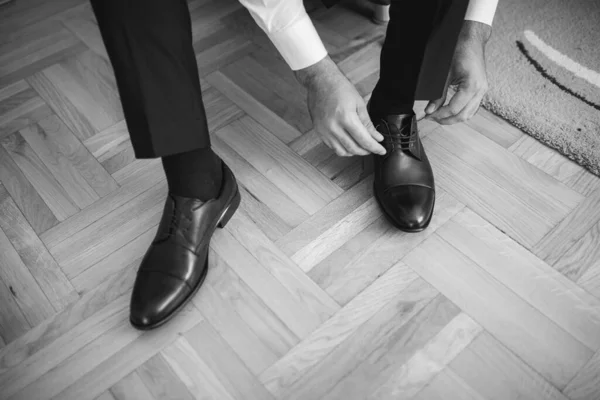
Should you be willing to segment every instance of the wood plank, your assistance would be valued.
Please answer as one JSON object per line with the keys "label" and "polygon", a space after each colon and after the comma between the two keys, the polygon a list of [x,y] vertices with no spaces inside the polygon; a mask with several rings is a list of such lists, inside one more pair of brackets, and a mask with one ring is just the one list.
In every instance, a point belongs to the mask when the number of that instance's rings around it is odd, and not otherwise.
{"label": "wood plank", "polygon": [[469,347],[456,357],[450,365],[450,370],[460,377],[464,382],[487,399],[493,400],[510,399],[523,399],[566,400],[567,398],[526,363],[510,351],[489,333],[485,332],[471,343]]}
{"label": "wood plank", "polygon": [[592,350],[600,348],[600,301],[582,289],[576,284],[526,250],[469,209],[465,209],[437,231],[441,237],[514,292]]}
{"label": "wood plank", "polygon": [[111,126],[88,138],[82,142],[92,155],[98,162],[102,163],[122,150],[127,143],[131,144],[125,119]]}
{"label": "wood plank", "polygon": [[316,265],[358,233],[368,226],[379,217],[381,212],[375,198],[373,196],[342,219],[332,227],[314,239],[308,244],[293,254],[291,258],[303,271],[308,272]]}
{"label": "wood plank", "polygon": [[176,399],[179,400],[193,400],[194,398],[180,379],[175,374],[162,355],[158,353],[143,364],[136,370],[142,380],[155,399],[160,400]]}
{"label": "wood plank", "polygon": [[[344,380],[350,371],[356,371],[363,372],[360,366],[366,363],[381,361],[384,366],[390,362],[385,353],[399,354],[391,349],[395,348],[405,351],[404,343],[411,337],[427,340],[425,332],[429,332],[432,336],[440,327],[436,327],[436,323],[442,318],[444,326],[459,311],[453,306],[454,314],[443,306],[439,305],[435,298],[438,292],[419,278],[409,287],[397,295],[395,299],[387,304],[343,342],[319,360],[317,364],[307,373],[288,387],[280,397],[292,400],[322,398],[336,387],[336,383]],[[443,317],[434,315],[439,312]],[[423,322],[430,319],[432,323]],[[361,382],[369,382],[365,378]],[[447,300],[446,305],[452,305]],[[421,325],[425,329],[418,329]],[[403,344],[396,347],[399,342]],[[419,332],[412,336],[415,331]],[[393,320],[393,324],[388,323]]]}
{"label": "wood plank", "polygon": [[[363,399],[370,398],[370,394],[377,394],[378,388],[384,388],[387,382],[399,373],[402,365],[411,364],[412,359],[419,356],[419,349],[425,347],[427,343],[433,341],[459,313],[459,309],[446,298],[442,296],[437,296],[434,300],[429,303],[398,330],[394,328],[382,328],[389,332],[390,336],[356,367],[350,372],[345,374],[323,398],[328,400],[343,398]],[[386,397],[390,398],[409,398],[407,397]]]}
{"label": "wood plank", "polygon": [[[30,329],[31,327],[17,303],[11,290],[4,282],[0,280],[0,300],[3,304],[2,311],[0,314],[0,336],[5,343],[9,344],[15,341]],[[7,347],[4,347],[0,351],[4,351]],[[2,252],[6,249],[2,248]]]}
{"label": "wood plank", "polygon": [[585,235],[594,225],[600,221],[600,214],[596,212],[600,207],[600,189],[595,191],[588,197],[583,200],[570,214],[551,229],[531,250],[534,254],[553,266],[558,263],[562,256],[572,247],[574,243]]}
{"label": "wood plank", "polygon": [[99,284],[91,291],[83,295],[79,301],[72,304],[54,317],[43,322],[0,350],[0,375],[14,369],[38,352],[44,350],[47,346],[72,330],[77,332],[76,327],[91,316],[100,311],[106,306],[125,294],[129,294],[134,282],[136,270],[132,268],[123,271],[111,279]]}
{"label": "wood plank", "polygon": [[43,232],[56,225],[58,221],[55,216],[36,190],[9,155],[5,148],[0,145],[0,181],[3,185],[3,198],[8,193],[14,201],[34,230],[36,234]]}
{"label": "wood plank", "polygon": [[115,175],[115,179],[121,187],[117,190],[104,197],[84,210],[41,234],[40,237],[46,246],[50,249],[56,247],[63,241],[76,235],[93,222],[98,220],[123,206],[147,190],[160,184],[160,182],[164,182],[164,172],[159,158],[148,162],[148,160],[128,166],[130,168],[124,168]]}
{"label": "wood plank", "polygon": [[502,151],[500,147],[474,130],[463,124],[444,126],[444,130],[427,136],[472,166],[496,183],[509,191],[529,205],[533,212],[541,218],[545,218],[552,224],[557,223],[582,201],[584,197],[539,169],[509,153]]}
{"label": "wood plank", "polygon": [[81,351],[85,351],[86,347],[105,333],[114,328],[128,317],[128,296],[120,296],[100,309],[93,315],[66,331],[25,359],[13,368],[5,370],[0,376],[0,387],[3,393],[8,397],[22,390],[50,372],[53,368],[57,368],[70,357],[75,356]]}
{"label": "wood plank", "polygon": [[[89,371],[108,358],[112,355],[119,352],[129,343],[135,340],[141,334],[130,328],[129,323],[125,317],[122,322],[97,339],[82,351],[77,353],[19,392],[8,398],[11,400],[25,399],[29,400],[36,399],[40,400],[53,398],[60,399],[68,398],[61,393],[64,389],[80,379]],[[103,392],[107,388],[102,388],[97,394]],[[94,397],[91,392],[83,393]]]}
{"label": "wood plank", "polygon": [[252,373],[248,369],[243,362],[233,350],[206,320],[198,324],[184,335],[190,346],[194,349],[198,356],[210,369],[233,397],[239,399],[250,399],[265,400],[274,399],[271,395]]}
{"label": "wood plank", "polygon": [[94,400],[116,400],[114,396],[109,392],[111,391],[105,391],[99,396]]}
{"label": "wood plank", "polygon": [[41,120],[37,123],[41,129],[25,129],[20,132],[23,136],[69,194],[70,197],[79,208],[85,208],[93,202],[118,188],[117,183],[81,143],[55,115]]}
{"label": "wood plank", "polygon": [[70,280],[73,285],[80,293],[86,293],[94,289],[99,283],[116,276],[126,269],[133,268],[137,270],[146,251],[155,237],[158,223],[140,235],[90,267],[86,269]]}
{"label": "wood plank", "polygon": [[134,371],[126,376],[110,388],[110,391],[117,400],[155,400],[154,397],[145,385],[136,371]]}
{"label": "wood plank", "polygon": [[228,230],[237,241],[256,257],[258,262],[272,274],[290,293],[294,298],[312,312],[318,315],[322,323],[328,319],[340,309],[339,305],[306,275],[301,269],[264,235],[243,211],[238,211],[229,222]]}
{"label": "wood plank", "polygon": [[226,400],[233,400],[237,399],[231,393],[229,388],[225,387],[218,377],[198,354],[185,338],[181,337],[176,340],[173,344],[165,348],[162,353],[169,364],[178,376],[180,380],[185,383],[189,391],[199,398]]}
{"label": "wood plank", "polygon": [[233,102],[246,113],[279,138],[283,143],[288,143],[300,136],[302,133],[290,125],[283,119],[249,94],[241,87],[237,85],[234,81],[220,71],[216,71],[211,74],[206,76],[206,80],[213,86]]}
{"label": "wood plank", "polygon": [[[24,31],[28,32],[32,30],[30,27],[38,27],[41,25],[47,28],[47,20],[53,21],[53,15],[74,6],[82,3],[82,0],[57,0],[50,3],[42,0],[31,0],[23,2],[15,2],[6,7],[1,10],[4,22],[0,27],[0,33],[1,43],[10,42],[21,36]],[[43,36],[44,33],[35,32],[34,37]]]}
{"label": "wood plank", "polygon": [[[213,294],[218,294],[223,301],[214,310],[221,308],[224,312],[223,317],[230,315],[232,320],[238,318],[242,321],[236,325],[247,325],[249,329],[242,329],[250,332],[262,342],[262,346],[258,346],[255,350],[261,350],[265,346],[270,348],[263,353],[275,353],[279,358],[299,342],[298,336],[293,332],[259,296],[228,264],[218,253],[212,251],[210,255],[212,261],[211,267],[207,281],[212,290],[206,297],[201,293],[194,301],[195,305],[202,311],[215,327],[220,327],[221,323],[216,321],[215,311],[209,310],[210,306],[204,303],[204,299],[212,301],[214,298]],[[239,342],[232,340],[231,333],[223,335],[251,368],[264,369],[263,360],[259,363],[249,359],[253,353],[250,349],[240,349],[243,341]],[[253,339],[249,336],[248,341]]]}
{"label": "wood plank", "polygon": [[243,117],[214,133],[277,186],[307,212],[313,214],[344,191],[333,183],[260,125],[248,117]]}
{"label": "wood plank", "polygon": [[461,313],[451,321],[433,338],[419,350],[403,365],[397,365],[397,369],[383,385],[376,388],[374,392],[367,398],[372,399],[411,398],[419,392],[423,387],[461,352],[482,332],[482,327],[464,313]]}
{"label": "wood plank", "polygon": [[59,18],[65,27],[84,44],[95,53],[107,60],[109,59],[91,6],[88,2],[79,6],[74,7],[60,14]]}
{"label": "wood plank", "polygon": [[36,326],[44,320],[54,315],[55,309],[48,300],[33,276],[21,258],[4,231],[4,229],[0,229],[0,264],[9,268],[0,268],[0,279],[9,289],[16,303],[30,326]]}
{"label": "wood plank", "polygon": [[416,247],[463,208],[465,206],[445,192],[438,188],[436,206],[430,227],[419,233],[408,233],[400,231],[393,226],[383,217],[381,224],[375,225],[373,229],[380,227],[380,233],[376,235],[363,231],[354,237],[312,269],[308,274],[314,279],[337,301],[341,304],[345,304],[375,280],[381,274]]}
{"label": "wood plank", "polygon": [[[292,345],[286,345],[281,351],[276,344],[269,340],[269,336],[275,335],[275,333],[261,334],[268,329],[262,329],[257,332],[245,322],[241,315],[244,309],[236,307],[235,303],[220,295],[207,279],[202,288],[194,299],[194,303],[198,306],[203,315],[210,323],[222,338],[235,352],[253,374],[258,374],[277,361]],[[211,278],[213,274],[215,261],[218,257],[218,262],[224,262],[216,253],[215,257],[211,257]]]}
{"label": "wood plank", "polygon": [[80,210],[69,198],[68,194],[25,140],[22,135],[17,132],[3,139],[1,144],[15,163],[42,198],[49,208],[59,221],[64,220],[70,216],[75,214]]}
{"label": "wood plank", "polygon": [[518,156],[557,179],[584,196],[588,196],[595,190],[600,188],[600,179],[563,155],[539,141],[528,135],[524,135],[509,148],[512,153]]}
{"label": "wood plank", "polygon": [[563,392],[570,400],[583,400],[599,398],[600,396],[600,352],[596,352],[592,358],[578,373],[563,390]]}
{"label": "wood plank", "polygon": [[321,323],[320,316],[295,298],[283,284],[270,274],[266,267],[262,266],[250,252],[245,248],[226,230],[221,230],[214,233],[211,243],[213,248],[240,277],[275,313],[299,338],[307,335]]}
{"label": "wood plank", "polygon": [[[285,89],[286,85],[279,84],[271,85],[267,83],[274,81],[277,82],[277,78],[273,76],[262,64],[247,56],[232,63],[221,69],[221,72],[256,101],[261,103],[281,118],[300,132],[303,133],[312,128],[312,121],[305,102],[292,101],[298,98],[297,93],[292,99],[288,99]],[[304,91],[300,85],[298,90]],[[218,85],[214,85],[218,90]]]}
{"label": "wood plank", "polygon": [[[8,194],[3,187],[0,187],[0,227],[20,257],[20,261],[16,260],[16,265],[24,264],[29,271],[22,275],[32,284],[32,289],[35,295],[35,288],[39,286],[45,297],[37,296],[40,301],[46,299],[54,310],[60,311],[79,298],[77,293],[56,262],[51,256],[13,200]],[[42,311],[50,312],[44,303],[40,307]],[[30,272],[33,281],[27,277]],[[8,250],[2,254],[8,254]],[[28,286],[24,290],[29,291]]]}
{"label": "wood plank", "polygon": [[61,25],[59,21],[48,20],[24,30],[17,30],[18,34],[10,41],[0,44],[0,87],[20,80],[48,66],[81,52],[84,48],[77,38]]}
{"label": "wood plank", "polygon": [[411,270],[401,263],[391,268],[370,286],[292,349],[279,360],[260,375],[260,379],[270,392],[279,398],[292,386],[297,382],[331,352],[345,341],[373,317],[390,304],[394,304],[400,293],[404,294],[401,298],[408,299],[417,295],[419,291],[426,292],[426,288],[422,281],[418,281],[418,276]]}
{"label": "wood plank", "polygon": [[279,248],[286,254],[291,256],[309,244],[317,237],[332,229],[339,221],[365,203],[372,195],[372,185],[373,181],[372,177],[368,177],[326,205],[320,210],[307,218],[286,235],[279,239],[276,243]]}
{"label": "wood plank", "polygon": [[[60,180],[63,187],[67,188],[72,198],[76,200],[82,195],[75,195],[74,191],[81,192],[85,189],[94,201],[117,189],[118,185],[111,175],[104,169],[96,159],[67,128],[62,121],[55,116],[38,121],[43,132],[36,135],[25,136],[25,131],[21,132],[36,151],[40,157],[46,159],[46,165],[55,164],[68,169],[64,171],[58,167],[52,170],[56,177],[72,175],[73,182],[66,181],[66,177]],[[76,201],[77,205],[82,209],[92,203],[87,201],[81,205]],[[49,136],[53,140],[47,140]]]}
{"label": "wood plank", "polygon": [[452,393],[453,400],[488,400],[465,382],[457,375],[448,368],[446,368],[433,378],[430,383],[413,398],[413,400],[447,400],[448,393]]}
{"label": "wood plank", "polygon": [[203,77],[234,62],[255,50],[257,46],[247,38],[236,34],[224,27],[220,29],[217,28],[211,31],[211,35],[194,42],[194,49],[196,56],[196,62],[198,66],[199,75]]}
{"label": "wood plank", "polygon": [[51,110],[25,80],[21,80],[0,89],[0,138],[6,136],[31,124],[36,122],[44,116],[50,115]]}
{"label": "wood plank", "polygon": [[214,136],[211,140],[212,147],[233,172],[236,179],[243,187],[243,191],[250,196],[242,196],[242,207],[250,206],[247,202],[257,203],[270,212],[262,214],[268,219],[261,226],[273,223],[277,229],[271,235],[279,235],[279,232],[287,232],[294,227],[298,225],[308,217],[308,213],[297,204],[274,183],[269,180],[244,158],[234,150],[224,141],[218,136]]}
{"label": "wood plank", "polygon": [[[53,79],[52,68],[35,73],[27,78],[27,82],[32,86],[53,111],[68,127],[78,138],[84,140],[93,136],[96,132],[90,121],[85,116],[82,112],[78,110],[68,97],[59,88]],[[54,66],[55,69],[59,67]]]}
{"label": "wood plank", "polygon": [[90,224],[78,233],[64,240],[49,250],[67,276],[73,278],[88,268],[159,223],[163,211],[167,189],[163,182],[142,193],[137,200],[123,205]]}
{"label": "wood plank", "polygon": [[[88,361],[82,369],[86,374],[82,376],[80,368],[77,373],[81,378],[70,376],[72,384],[64,390],[53,397],[54,400],[67,400],[71,399],[78,400],[87,396],[93,397],[98,395],[110,386],[112,386],[171,343],[174,338],[182,335],[202,320],[200,313],[194,307],[187,305],[171,321],[160,329],[145,332],[141,333],[130,326],[128,320],[118,338],[107,334],[98,340],[107,339],[107,343],[103,345],[105,353],[100,357],[92,358],[93,362]],[[122,342],[122,337],[135,336],[132,340],[128,340],[120,350],[116,352],[111,351],[116,347],[112,342]],[[85,357],[85,360],[90,360],[90,357]]]}
{"label": "wood plank", "polygon": [[[580,270],[585,270],[577,280],[577,284],[600,299],[600,257],[598,254],[599,250],[597,245],[598,241],[598,237],[600,230],[600,221],[592,229],[573,246],[573,250],[569,250],[561,260],[558,265],[572,265],[575,267],[579,265]],[[575,257],[582,257],[579,263],[575,261]]]}
{"label": "wood plank", "polygon": [[242,117],[245,113],[235,104],[216,89],[216,88],[208,86],[210,87],[202,89],[202,99],[205,109],[209,131],[210,132],[215,132],[221,128]]}
{"label": "wood plank", "polygon": [[465,124],[492,140],[504,148],[508,149],[523,137],[528,137],[525,133],[502,118],[483,108],[479,108],[478,112]]}
{"label": "wood plank", "polygon": [[96,133],[120,121],[124,118],[117,87],[112,67],[109,61],[89,50],[65,60],[59,64],[44,71],[53,84],[63,93],[91,124]]}
{"label": "wood plank", "polygon": [[[432,138],[446,131],[434,131],[423,141],[432,165],[437,185],[445,190],[503,231],[529,249],[556,224],[551,221],[556,219],[558,214],[554,214],[551,220],[531,210],[531,204],[518,193],[511,191],[511,185],[505,187],[494,181],[494,176],[487,176],[480,171],[480,164],[474,165],[457,157],[453,152],[448,150],[436,142]],[[504,167],[499,167],[498,174],[502,171]]]}
{"label": "wood plank", "polygon": [[518,356],[534,368],[547,380],[559,388],[564,387],[568,382],[593,354],[591,350],[557,325],[551,320],[493,277],[482,268],[438,235],[434,234],[407,256],[403,260],[420,275],[467,313]]}

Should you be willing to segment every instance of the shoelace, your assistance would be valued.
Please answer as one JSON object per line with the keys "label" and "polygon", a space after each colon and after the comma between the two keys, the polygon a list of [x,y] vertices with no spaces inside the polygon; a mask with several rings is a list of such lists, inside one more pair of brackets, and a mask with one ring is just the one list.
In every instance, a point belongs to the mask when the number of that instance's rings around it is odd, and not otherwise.
{"label": "shoelace", "polygon": [[[380,132],[384,138],[384,141],[388,141],[393,144],[398,144],[401,150],[409,150],[411,144],[417,141],[416,135],[414,135],[411,129],[410,125],[409,125],[402,128],[398,134],[384,133]],[[387,132],[391,132],[392,130],[385,120],[381,121],[385,124]],[[404,133],[408,130],[408,135]],[[379,127],[377,125],[376,129]]]}

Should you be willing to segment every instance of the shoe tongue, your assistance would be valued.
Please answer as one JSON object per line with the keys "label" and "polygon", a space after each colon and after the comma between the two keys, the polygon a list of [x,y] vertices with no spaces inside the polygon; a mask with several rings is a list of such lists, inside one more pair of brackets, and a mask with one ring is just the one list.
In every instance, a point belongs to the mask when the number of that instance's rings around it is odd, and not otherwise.
{"label": "shoe tongue", "polygon": [[398,134],[404,137],[409,137],[411,133],[413,120],[414,120],[415,116],[414,114],[403,114],[399,115],[389,115],[384,118],[392,130],[391,134],[392,133]]}

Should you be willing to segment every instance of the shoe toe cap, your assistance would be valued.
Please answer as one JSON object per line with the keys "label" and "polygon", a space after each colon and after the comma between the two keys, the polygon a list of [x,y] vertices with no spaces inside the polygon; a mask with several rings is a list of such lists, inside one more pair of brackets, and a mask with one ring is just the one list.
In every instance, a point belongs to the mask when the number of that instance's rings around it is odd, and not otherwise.
{"label": "shoe toe cap", "polygon": [[172,276],[156,271],[140,271],[137,277],[132,294],[130,306],[130,321],[133,326],[140,329],[149,329],[158,325],[169,317],[170,317],[190,293],[190,290],[187,284],[181,280]]}
{"label": "shoe toe cap", "polygon": [[384,208],[390,218],[402,229],[418,231],[423,229],[429,224],[433,211],[435,199],[435,194],[434,190],[428,187],[411,185],[392,188],[386,193],[384,203]]}

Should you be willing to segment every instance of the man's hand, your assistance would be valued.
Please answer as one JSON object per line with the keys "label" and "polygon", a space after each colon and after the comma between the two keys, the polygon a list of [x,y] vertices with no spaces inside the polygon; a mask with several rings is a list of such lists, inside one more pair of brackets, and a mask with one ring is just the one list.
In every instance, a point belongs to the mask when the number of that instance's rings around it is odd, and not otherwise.
{"label": "man's hand", "polygon": [[[491,34],[491,26],[475,21],[464,21],[452,62],[451,68],[442,98],[430,102],[425,109],[427,117],[441,124],[446,125],[467,121],[476,113],[488,88],[488,83],[486,73],[484,48]],[[446,97],[449,85],[456,89],[455,94],[445,106]]]}
{"label": "man's hand", "polygon": [[354,87],[341,72],[332,60],[328,56],[312,66],[294,72],[297,78],[308,90],[308,106],[315,130],[321,137],[324,143],[339,156],[366,155],[373,153],[384,155],[386,150],[377,142],[383,140],[383,136],[376,131],[368,115],[364,101]]}

